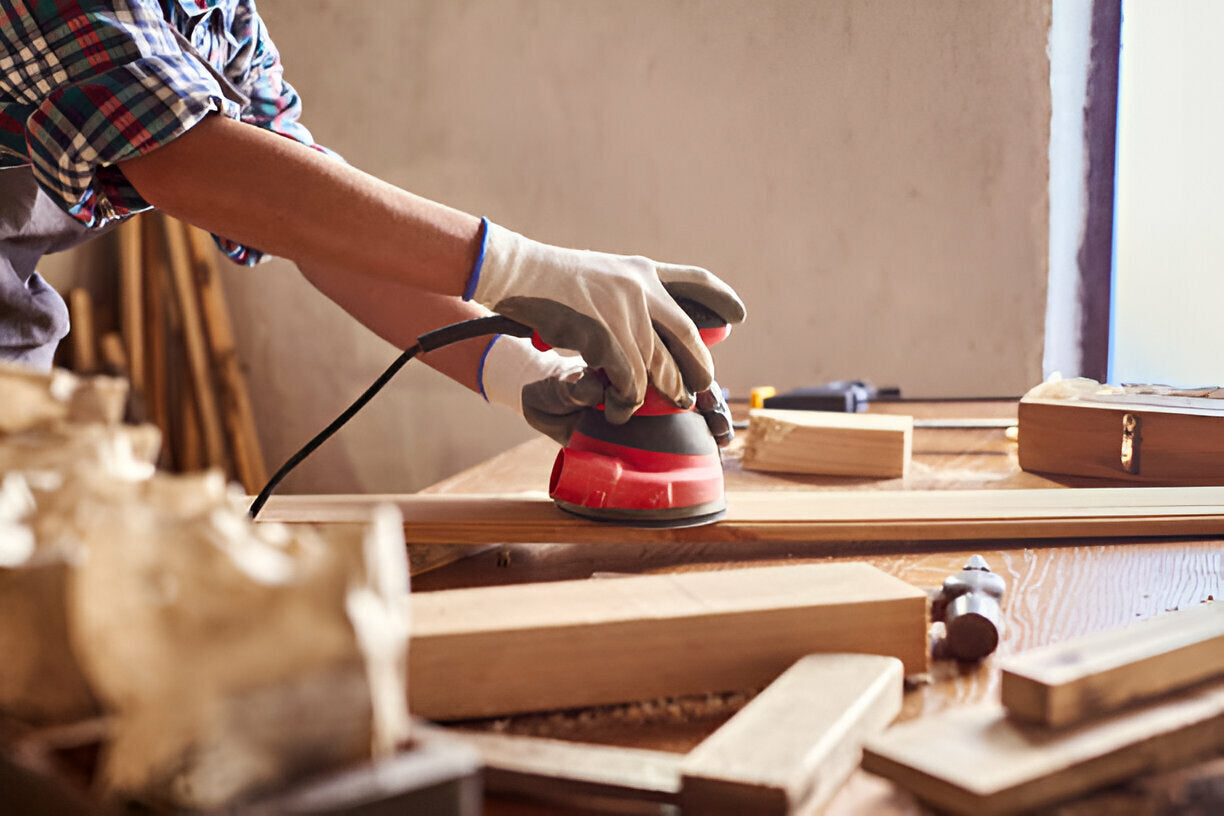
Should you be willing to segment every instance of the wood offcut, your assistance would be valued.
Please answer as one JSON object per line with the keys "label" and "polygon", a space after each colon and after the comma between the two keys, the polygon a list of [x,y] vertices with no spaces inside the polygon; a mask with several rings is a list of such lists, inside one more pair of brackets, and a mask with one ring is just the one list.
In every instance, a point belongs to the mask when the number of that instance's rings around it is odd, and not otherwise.
{"label": "wood offcut", "polygon": [[1224,604],[1211,602],[1151,618],[1133,625],[1068,640],[1008,657],[1002,663],[1001,697],[1004,705],[1013,717],[1058,728],[1113,711],[1138,700],[1147,699],[1215,677],[1224,676]]}

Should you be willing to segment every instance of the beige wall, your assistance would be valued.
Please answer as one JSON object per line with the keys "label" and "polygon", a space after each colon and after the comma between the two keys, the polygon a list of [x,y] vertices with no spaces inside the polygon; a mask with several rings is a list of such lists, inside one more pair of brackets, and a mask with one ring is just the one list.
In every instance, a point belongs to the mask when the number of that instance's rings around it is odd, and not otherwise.
{"label": "beige wall", "polygon": [[[481,214],[541,240],[706,265],[737,287],[749,306],[750,318],[716,354],[720,381],[739,396],[758,383],[788,387],[853,376],[901,386],[906,395],[1016,395],[1040,380],[1047,255],[1047,147],[1050,113],[1048,38],[1050,1],[610,0],[399,0],[393,1],[261,0],[259,6],[306,106],[305,120],[319,138],[354,164],[418,193]],[[340,411],[396,354],[317,295],[286,263],[226,272],[243,356],[250,368],[261,429],[273,466]],[[410,366],[365,412],[286,482],[286,491],[402,491],[416,489],[530,436],[520,421],[423,368]]]}

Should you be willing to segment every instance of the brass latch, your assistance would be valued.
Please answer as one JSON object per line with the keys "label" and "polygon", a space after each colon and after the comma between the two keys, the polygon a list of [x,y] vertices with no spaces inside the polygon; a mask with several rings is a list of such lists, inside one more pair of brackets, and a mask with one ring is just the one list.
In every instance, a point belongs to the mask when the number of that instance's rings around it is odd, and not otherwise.
{"label": "brass latch", "polygon": [[1133,474],[1138,474],[1140,469],[1141,417],[1128,412],[1124,414],[1122,420],[1121,465],[1124,471]]}

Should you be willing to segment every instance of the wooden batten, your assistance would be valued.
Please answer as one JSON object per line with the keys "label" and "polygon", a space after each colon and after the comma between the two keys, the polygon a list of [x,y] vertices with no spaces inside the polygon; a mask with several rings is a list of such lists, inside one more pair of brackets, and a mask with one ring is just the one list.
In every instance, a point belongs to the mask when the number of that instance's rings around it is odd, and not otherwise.
{"label": "wooden batten", "polygon": [[672,696],[763,688],[801,656],[819,652],[870,652],[898,657],[908,673],[924,672],[927,665],[927,599],[925,593],[869,565],[854,562],[697,572],[416,593],[412,599],[409,695],[413,712],[430,719],[451,720],[662,698]]}
{"label": "wooden batten", "polygon": [[817,411],[757,409],[750,412],[748,436],[741,464],[747,470],[890,478],[902,478],[908,473],[912,450],[913,418],[909,416],[880,414],[858,414]]}
{"label": "wooden batten", "polygon": [[1008,657],[1002,663],[1001,700],[1013,717],[1050,726],[1066,726],[1122,708],[1130,703],[1181,689],[1210,678],[1224,676],[1224,604],[1210,603],[1165,614],[1129,626],[1073,639]]}
{"label": "wooden batten", "polygon": [[826,654],[803,657],[681,761],[681,811],[710,816],[748,814],[778,816],[802,812],[819,812],[860,763],[863,741],[882,732],[902,710],[903,666],[896,658],[859,654]]}

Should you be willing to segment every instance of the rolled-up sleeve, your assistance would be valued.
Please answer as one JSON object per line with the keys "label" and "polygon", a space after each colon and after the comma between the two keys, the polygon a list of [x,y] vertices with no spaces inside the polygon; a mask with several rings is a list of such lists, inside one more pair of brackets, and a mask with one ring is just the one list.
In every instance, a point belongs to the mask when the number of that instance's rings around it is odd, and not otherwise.
{"label": "rolled-up sleeve", "polygon": [[216,111],[235,119],[241,118],[241,105],[225,96],[217,78],[197,57],[182,49],[156,2],[137,0],[104,3],[0,1],[0,86],[10,101],[6,113],[14,121],[14,105],[29,112],[24,118],[27,153],[37,180],[47,193],[80,222],[93,229],[149,207],[114,164],[148,152],[178,137],[205,116]]}

